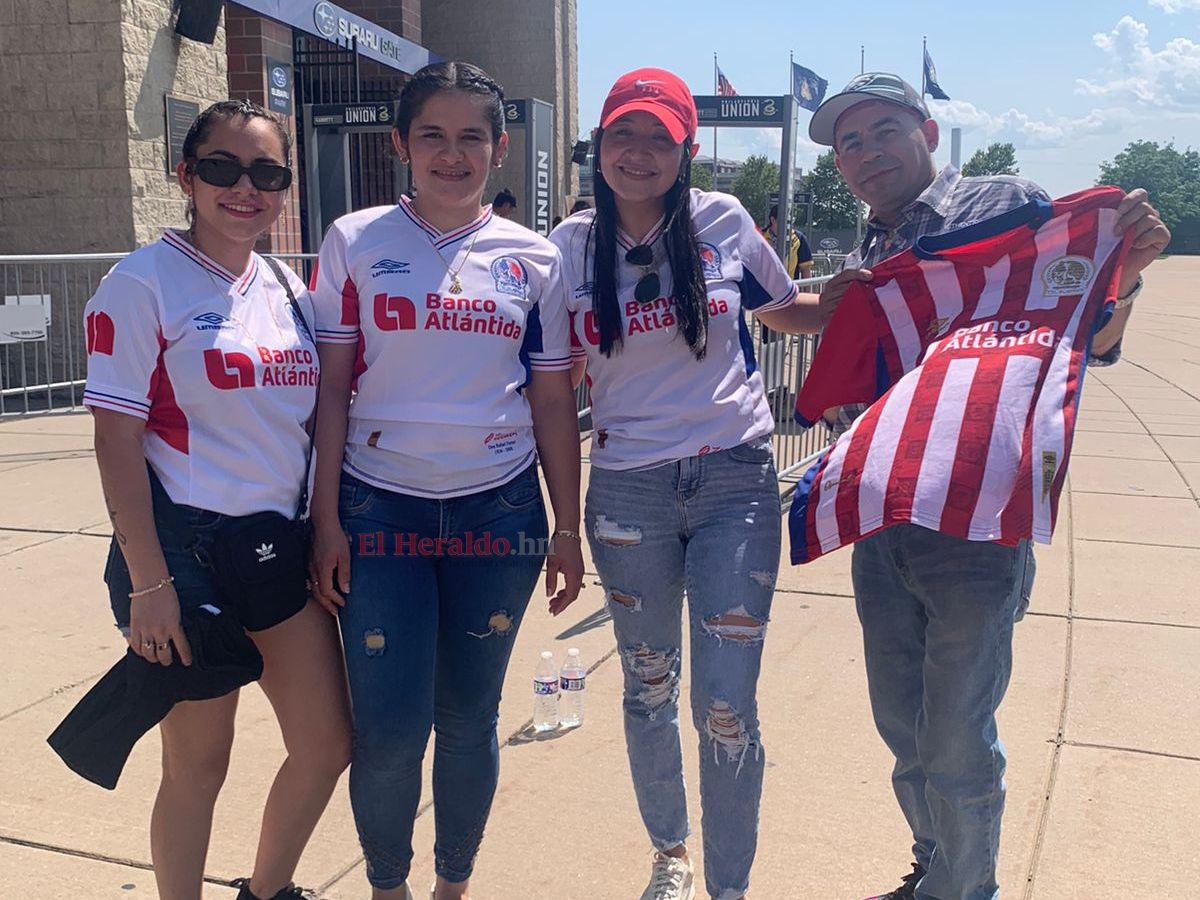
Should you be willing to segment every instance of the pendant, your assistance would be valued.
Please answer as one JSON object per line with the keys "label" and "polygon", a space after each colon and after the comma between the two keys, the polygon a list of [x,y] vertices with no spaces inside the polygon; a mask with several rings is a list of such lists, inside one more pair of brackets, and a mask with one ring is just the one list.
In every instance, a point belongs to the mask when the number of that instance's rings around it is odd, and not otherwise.
{"label": "pendant", "polygon": [[462,293],[462,286],[457,274],[453,274],[451,278],[449,289],[451,293],[456,295]]}

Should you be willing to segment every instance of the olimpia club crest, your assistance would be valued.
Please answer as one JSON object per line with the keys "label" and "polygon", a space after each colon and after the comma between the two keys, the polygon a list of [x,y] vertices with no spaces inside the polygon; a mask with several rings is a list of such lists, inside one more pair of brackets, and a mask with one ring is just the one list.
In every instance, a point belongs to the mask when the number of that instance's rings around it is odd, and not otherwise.
{"label": "olimpia club crest", "polygon": [[721,276],[721,253],[713,244],[701,242],[697,245],[702,266],[703,274],[706,280],[719,280]]}
{"label": "olimpia club crest", "polygon": [[516,258],[509,256],[501,256],[492,262],[490,270],[494,280],[497,292],[521,298],[525,298],[528,284],[528,278],[524,265]]}

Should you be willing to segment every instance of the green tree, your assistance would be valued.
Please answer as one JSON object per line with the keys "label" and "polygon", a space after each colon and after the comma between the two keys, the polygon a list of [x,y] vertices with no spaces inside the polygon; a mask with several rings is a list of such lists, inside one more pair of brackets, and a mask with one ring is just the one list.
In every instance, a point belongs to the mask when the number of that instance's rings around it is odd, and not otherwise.
{"label": "green tree", "polygon": [[766,222],[772,194],[778,191],[780,174],[778,164],[769,161],[765,156],[755,155],[748,158],[731,186],[731,191],[741,202],[757,223],[761,225]]}
{"label": "green tree", "polygon": [[984,148],[978,148],[962,169],[963,176],[1019,175],[1019,168],[1016,161],[1014,144],[1006,142],[991,142]]}
{"label": "green tree", "polygon": [[1140,187],[1146,189],[1151,203],[1157,208],[1163,220],[1179,239],[1200,233],[1200,152],[1194,149],[1179,151],[1171,143],[1163,146],[1151,141],[1134,141],[1110,161],[1101,163],[1098,183],[1118,186],[1127,191]]}
{"label": "green tree", "polygon": [[713,182],[711,164],[698,164],[694,161],[692,162],[690,179],[691,187],[704,191],[709,191],[713,190]]}
{"label": "green tree", "polygon": [[813,196],[813,224],[816,229],[828,229],[854,228],[859,205],[834,164],[834,152],[830,150],[819,157],[814,167],[803,179],[803,189]]}

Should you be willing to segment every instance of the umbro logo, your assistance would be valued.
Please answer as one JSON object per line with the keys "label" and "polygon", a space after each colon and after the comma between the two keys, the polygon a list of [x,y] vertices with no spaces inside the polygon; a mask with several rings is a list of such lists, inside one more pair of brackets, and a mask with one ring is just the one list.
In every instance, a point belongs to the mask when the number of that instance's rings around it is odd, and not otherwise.
{"label": "umbro logo", "polygon": [[208,312],[194,317],[195,327],[198,331],[215,330],[221,329],[230,325],[231,320],[227,317],[215,312]]}
{"label": "umbro logo", "polygon": [[258,557],[258,563],[263,563],[275,558],[277,558],[273,548],[273,544],[269,544],[265,542],[254,549]]}
{"label": "umbro logo", "polygon": [[371,267],[373,273],[372,277],[384,274],[409,274],[411,271],[410,263],[385,258],[373,264]]}

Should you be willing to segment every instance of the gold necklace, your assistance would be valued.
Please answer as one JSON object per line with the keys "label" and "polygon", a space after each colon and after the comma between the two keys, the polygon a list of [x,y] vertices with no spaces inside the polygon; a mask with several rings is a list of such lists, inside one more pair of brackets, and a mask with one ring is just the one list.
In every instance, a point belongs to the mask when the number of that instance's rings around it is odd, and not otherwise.
{"label": "gold necklace", "polygon": [[462,261],[458,266],[457,269],[451,270],[450,264],[446,263],[445,259],[436,245],[431,245],[444,265],[447,273],[451,279],[449,287],[450,293],[453,295],[461,294],[463,289],[459,278],[459,274],[466,264],[473,249],[474,244],[482,230],[482,228],[475,232],[468,246]]}

